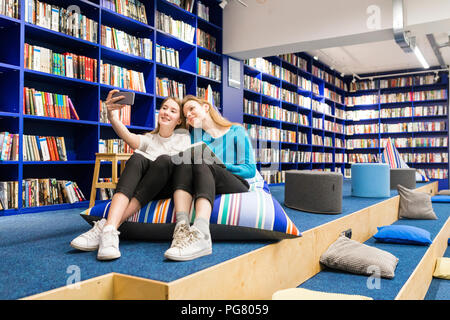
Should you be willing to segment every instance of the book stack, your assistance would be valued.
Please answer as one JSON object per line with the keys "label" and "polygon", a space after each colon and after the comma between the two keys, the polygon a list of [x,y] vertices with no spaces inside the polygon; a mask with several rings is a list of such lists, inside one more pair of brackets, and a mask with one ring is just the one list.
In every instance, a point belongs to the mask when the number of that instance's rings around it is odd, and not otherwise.
{"label": "book stack", "polygon": [[108,85],[122,88],[142,92],[146,92],[146,88],[143,73],[133,70],[128,69],[114,65],[101,62],[100,67],[100,75],[101,83]]}
{"label": "book stack", "polygon": [[282,88],[281,91],[281,96],[282,100],[293,104],[298,104],[299,98],[299,96],[297,92],[293,92],[289,90]]}
{"label": "book stack", "polygon": [[258,162],[269,163],[279,163],[280,159],[280,150],[271,148],[259,148],[261,149],[257,149],[257,151],[258,155],[256,161]]}
{"label": "book stack", "polygon": [[23,161],[67,161],[67,155],[64,137],[57,137],[51,136],[47,137],[43,136],[23,135]]}
{"label": "book stack", "polygon": [[167,0],[167,1],[180,7],[183,9],[192,13],[193,8],[194,4],[194,0]]}
{"label": "book stack", "polygon": [[189,24],[182,21],[176,20],[172,18],[172,17],[161,12],[157,11],[156,14],[156,28],[162,31],[172,35],[188,43],[194,44],[195,28]]}
{"label": "book stack", "polygon": [[379,133],[379,128],[378,124],[366,124],[362,125],[348,125],[345,127],[346,133],[347,135],[360,134],[374,134]]}
{"label": "book stack", "polygon": [[244,74],[244,89],[249,90],[260,93],[261,91],[261,80],[257,78],[249,76]]}
{"label": "book stack", "polygon": [[426,91],[414,92],[414,101],[433,100],[440,100],[447,99],[447,90],[443,89],[441,90],[434,90]]}
{"label": "book stack", "polygon": [[347,155],[348,159],[347,159],[349,163],[379,163],[380,157],[378,154],[362,154],[354,153],[350,153]]}
{"label": "book stack", "polygon": [[265,181],[270,184],[280,183],[284,183],[285,179],[285,177],[284,172],[280,171],[268,170],[261,170],[260,172]]}
{"label": "book stack", "polygon": [[378,148],[378,139],[349,139],[347,140],[346,141],[346,147],[347,149],[362,148]]}
{"label": "book stack", "polygon": [[255,115],[259,115],[260,113],[260,103],[255,101],[247,100],[245,97],[244,99],[244,105],[243,109],[244,113],[249,114]]}
{"label": "book stack", "polygon": [[325,98],[329,99],[335,102],[341,103],[342,100],[342,96],[339,94],[333,91],[332,91],[325,87],[324,90],[324,94]]}
{"label": "book stack", "polygon": [[324,146],[331,147],[333,147],[333,138],[328,136],[324,136],[323,138],[324,142]]}
{"label": "book stack", "polygon": [[300,76],[298,76],[298,81],[297,85],[301,88],[305,90],[310,91],[312,90],[312,85],[311,81],[304,78]]}
{"label": "book stack", "polygon": [[262,72],[274,76],[272,77],[280,78],[281,72],[281,67],[263,58],[251,58],[246,60],[245,59],[244,63],[249,66]]}
{"label": "book stack", "polygon": [[413,85],[414,78],[411,76],[407,77],[404,77],[387,79],[383,80],[384,79],[378,80],[379,84],[378,87],[382,89],[387,88],[393,88],[411,86]]}
{"label": "book stack", "polygon": [[268,82],[264,81],[262,81],[262,93],[273,98],[278,99],[280,98],[280,88],[277,86]]}
{"label": "book stack", "polygon": [[6,132],[0,132],[0,161],[18,161],[19,159],[19,134],[10,133],[5,131]]}
{"label": "book stack", "polygon": [[[404,117],[411,117],[412,115],[412,107],[408,106],[400,108],[395,108],[381,109],[380,112],[380,118],[385,118]],[[372,118],[376,118],[376,115],[375,117]]]}
{"label": "book stack", "polygon": [[378,95],[364,95],[360,96],[351,96],[345,97],[345,104],[348,106],[364,105],[373,104],[377,104],[378,102]]}
{"label": "book stack", "polygon": [[88,57],[76,55],[72,53],[64,53],[62,54],[53,52],[51,49],[31,45],[25,42],[24,53],[24,67],[28,69],[79,79],[88,81],[97,82],[97,60]]}
{"label": "book stack", "polygon": [[296,131],[286,130],[281,130],[280,133],[280,141],[284,142],[295,143],[297,142],[297,133]]}
{"label": "book stack", "polygon": [[314,100],[313,99],[312,106],[312,110],[329,115],[332,115],[332,107],[327,104],[326,103]]}
{"label": "book stack", "polygon": [[96,43],[98,35],[98,22],[88,18],[74,10],[70,11],[55,5],[53,5],[37,0],[25,0],[25,21],[54,31],[63,33],[77,38]]}
{"label": "book stack", "polygon": [[312,93],[319,96],[320,94],[320,92],[319,85],[315,83],[312,83]]}
{"label": "book stack", "polygon": [[73,119],[80,120],[71,100],[67,95],[45,92],[30,88],[24,87],[24,101],[23,110],[24,114],[65,119]]}
{"label": "book stack", "polygon": [[176,97],[182,100],[186,93],[186,85],[183,83],[168,79],[169,78],[161,78],[157,77],[156,80],[156,94],[163,97],[169,97],[167,96]]}
{"label": "book stack", "polygon": [[211,51],[216,52],[217,52],[216,42],[217,42],[216,38],[208,33],[198,28],[197,29],[197,45],[198,45]]}
{"label": "book stack", "polygon": [[299,101],[298,105],[299,105],[305,108],[310,109],[311,109],[312,101],[313,100],[309,97],[307,97],[300,95],[299,96]]}
{"label": "book stack", "polygon": [[436,83],[435,77],[432,73],[431,75],[417,76],[414,77],[414,85],[418,86],[419,85],[431,85]]}
{"label": "book stack", "polygon": [[121,139],[99,139],[99,153],[133,153],[133,149],[126,143]]}
{"label": "book stack", "polygon": [[207,21],[209,21],[209,7],[205,5],[199,1],[197,3],[197,13],[198,17],[199,17]]}
{"label": "book stack", "polygon": [[281,68],[281,79],[290,83],[294,85],[297,85],[299,80],[298,79],[298,75],[284,68]]}
{"label": "book stack", "polygon": [[311,154],[313,164],[314,163],[332,163],[333,161],[333,154],[331,153],[313,152]]}
{"label": "book stack", "polygon": [[307,133],[299,132],[298,133],[298,143],[301,144],[308,144],[308,137]]}
{"label": "book stack", "polygon": [[416,93],[408,92],[404,92],[400,93],[380,94],[380,103],[391,103],[406,102],[410,102],[414,100],[414,96]]}
{"label": "book stack", "polygon": [[132,35],[128,34],[121,30],[116,29],[108,26],[102,25],[101,28],[101,44],[104,46],[124,52],[133,55],[145,58],[146,59],[152,59],[152,41],[148,38],[139,38]]}
{"label": "book stack", "polygon": [[18,207],[18,181],[0,181],[0,210],[15,209],[19,208]]}
{"label": "book stack", "polygon": [[[197,87],[197,95],[198,97],[206,99],[208,96],[208,88]],[[212,94],[216,108],[217,107],[221,105],[220,95],[220,92],[216,91],[212,90]]]}
{"label": "book stack", "polygon": [[423,170],[425,175],[430,179],[447,179],[448,177],[448,169],[434,168],[436,169],[425,169]]}
{"label": "book stack", "polygon": [[72,204],[81,201],[86,201],[85,197],[81,190],[75,182],[64,180],[57,180],[53,178],[39,179],[28,178],[22,181],[22,206],[26,208],[29,207],[35,207],[58,204],[68,203]]}
{"label": "book stack", "polygon": [[323,137],[318,135],[312,134],[312,145],[321,146],[323,146]]}
{"label": "book stack", "polygon": [[272,105],[266,104],[262,104],[261,103],[259,112],[255,113],[260,115],[263,117],[273,119],[279,119],[281,116],[282,109],[280,107]]}
{"label": "book stack", "polygon": [[379,89],[379,81],[367,80],[363,81],[353,82],[350,83],[350,92],[353,92],[365,90],[372,90]]}
{"label": "book stack", "polygon": [[220,81],[221,81],[221,67],[210,61],[197,57],[197,74],[203,76],[207,77],[213,80]]}
{"label": "book stack", "polygon": [[116,12],[122,15],[126,16],[143,23],[147,25],[147,19],[146,12],[144,4],[137,0],[130,1],[128,0],[100,0],[101,6],[108,9]]}
{"label": "book stack", "polygon": [[19,0],[0,0],[0,14],[3,15],[7,16],[12,18],[19,19],[19,15],[20,9],[19,4]]}
{"label": "book stack", "polygon": [[414,116],[436,116],[447,115],[447,106],[443,105],[437,105],[433,106],[415,106],[414,109]]}
{"label": "book stack", "polygon": [[344,163],[344,159],[345,157],[344,158],[345,155],[341,153],[335,153],[335,162],[338,163]]}
{"label": "book stack", "polygon": [[178,51],[173,48],[162,46],[158,44],[156,44],[156,62],[165,64],[175,68],[180,68],[180,66],[179,51]]}
{"label": "book stack", "polygon": [[313,122],[313,128],[319,129],[323,129],[323,119],[321,118],[317,118],[314,117],[312,118]]}
{"label": "book stack", "polygon": [[298,123],[302,123],[300,122],[304,120],[299,120],[299,117],[302,117],[302,119],[304,115],[298,113],[293,111],[289,111],[284,109],[281,109],[281,118],[278,119],[285,122],[287,122],[296,124]]}
{"label": "book stack", "polygon": [[[124,125],[131,125],[131,106],[129,105],[124,105],[124,107],[118,110],[114,110],[113,112],[116,112],[119,119]],[[110,122],[107,116],[107,109],[106,104],[104,101],[100,100],[100,122],[103,123],[110,123]]]}
{"label": "book stack", "polygon": [[[112,199],[112,198],[114,194],[114,189],[110,188],[99,188],[99,200],[107,200]],[[112,182],[112,178],[99,178],[99,182],[101,183],[105,183]]]}

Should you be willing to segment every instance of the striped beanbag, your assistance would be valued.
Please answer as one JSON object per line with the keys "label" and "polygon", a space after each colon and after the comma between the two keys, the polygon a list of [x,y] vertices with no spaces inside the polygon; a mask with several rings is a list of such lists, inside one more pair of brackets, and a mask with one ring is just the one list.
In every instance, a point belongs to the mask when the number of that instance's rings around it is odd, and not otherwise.
{"label": "striped beanbag", "polygon": [[[211,236],[213,240],[276,240],[301,236],[300,232],[287,215],[277,200],[272,197],[266,183],[262,183],[262,179],[251,183],[249,192],[217,195],[215,200],[210,222]],[[175,223],[174,204],[172,199],[153,200],[132,216],[120,227],[121,237],[138,240],[171,240]],[[91,224],[95,221],[107,217],[111,201],[107,201],[81,212],[81,216]],[[190,214],[191,223],[195,218],[195,212],[193,209]]]}

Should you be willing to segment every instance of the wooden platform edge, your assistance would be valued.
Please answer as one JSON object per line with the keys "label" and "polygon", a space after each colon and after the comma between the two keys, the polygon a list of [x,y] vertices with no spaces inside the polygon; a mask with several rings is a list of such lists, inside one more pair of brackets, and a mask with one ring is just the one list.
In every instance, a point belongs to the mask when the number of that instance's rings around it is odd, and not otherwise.
{"label": "wooden platform edge", "polygon": [[21,300],[167,300],[167,283],[113,272],[104,275],[79,282],[71,285],[58,288],[20,299]]}
{"label": "wooden platform edge", "polygon": [[[278,290],[296,287],[321,271],[320,256],[337,238],[341,232],[350,228],[352,229],[352,239],[363,242],[372,237],[377,231],[377,226],[389,225],[398,220],[399,196],[398,195],[384,201],[303,232],[301,238],[288,239],[266,246],[177,280],[168,284],[168,299],[179,299],[208,300],[213,299],[232,300],[236,299],[261,300],[271,299],[272,294]],[[415,190],[428,193],[433,195],[437,192],[438,182],[432,182]]]}
{"label": "wooden platform edge", "polygon": [[437,257],[442,257],[447,248],[448,240],[450,236],[450,218],[447,218],[446,222],[427,250],[425,254],[413,272],[397,295],[395,300],[423,300],[426,295],[432,280]]}

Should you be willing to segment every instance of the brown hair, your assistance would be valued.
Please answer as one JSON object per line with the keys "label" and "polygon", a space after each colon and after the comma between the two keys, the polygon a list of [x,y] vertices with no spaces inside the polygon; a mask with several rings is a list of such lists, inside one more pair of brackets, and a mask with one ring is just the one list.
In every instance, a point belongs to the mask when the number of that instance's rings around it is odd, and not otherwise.
{"label": "brown hair", "polygon": [[[181,123],[175,127],[175,131],[177,129],[187,129],[186,117],[184,115],[182,108],[182,103],[180,99],[176,97],[167,97],[162,101],[161,106],[163,106],[167,101],[172,100],[174,101],[179,105],[180,109],[180,117]],[[158,133],[159,133],[159,129],[160,129],[158,121],[157,120],[155,129],[149,133],[155,134]]]}
{"label": "brown hair", "polygon": [[200,104],[200,105],[207,104],[209,107],[209,113],[211,117],[212,120],[218,125],[224,127],[230,127],[233,125],[240,125],[241,127],[241,124],[231,122],[222,116],[208,100],[191,95],[186,95],[182,101],[182,109],[188,101],[194,101]]}

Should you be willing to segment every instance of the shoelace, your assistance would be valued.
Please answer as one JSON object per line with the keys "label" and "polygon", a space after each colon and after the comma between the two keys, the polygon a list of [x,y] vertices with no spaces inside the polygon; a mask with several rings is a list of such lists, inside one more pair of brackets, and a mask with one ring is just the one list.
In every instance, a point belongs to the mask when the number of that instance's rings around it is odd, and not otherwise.
{"label": "shoelace", "polygon": [[112,246],[117,247],[116,238],[115,236],[117,236],[121,233],[115,230],[110,230],[112,231],[103,232],[101,238],[102,246],[104,247],[108,247]]}
{"label": "shoelace", "polygon": [[196,230],[190,229],[188,235],[177,244],[177,247],[183,249],[189,246],[198,241],[201,240],[202,237],[200,232]]}
{"label": "shoelace", "polygon": [[94,227],[90,230],[84,234],[85,237],[91,239],[97,238],[100,234],[101,233],[101,229],[99,225],[100,221],[95,221],[94,223]]}
{"label": "shoelace", "polygon": [[173,241],[171,247],[175,247],[188,236],[189,230],[189,228],[187,224],[186,223],[182,223],[178,225],[175,230],[173,236]]}

